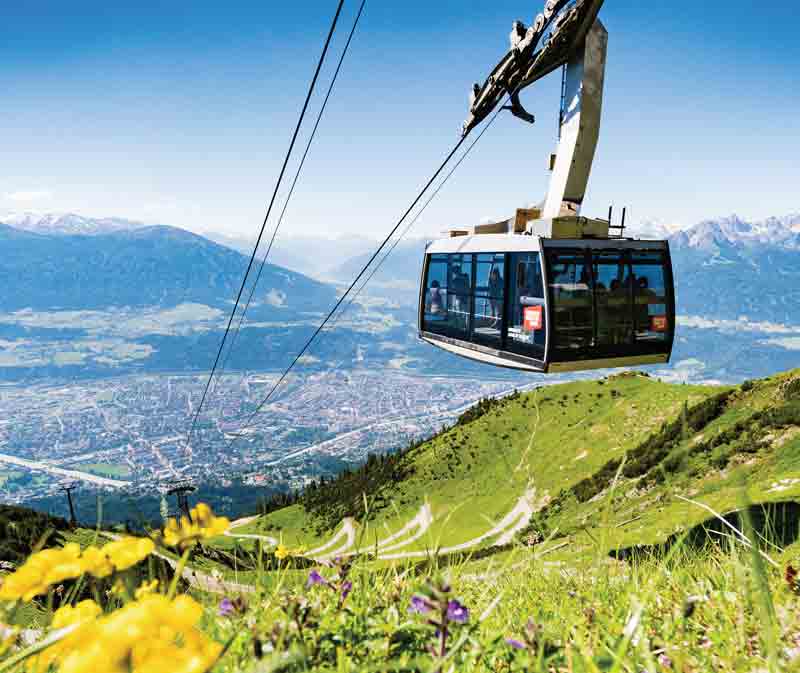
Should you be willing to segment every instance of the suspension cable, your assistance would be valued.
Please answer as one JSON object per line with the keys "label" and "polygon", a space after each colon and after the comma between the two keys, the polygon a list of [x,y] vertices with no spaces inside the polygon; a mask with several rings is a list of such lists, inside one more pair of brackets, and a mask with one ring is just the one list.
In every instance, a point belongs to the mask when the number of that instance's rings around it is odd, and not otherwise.
{"label": "suspension cable", "polygon": [[296,172],[290,189],[262,260],[256,277],[230,342],[228,349],[217,376],[218,381],[225,371],[227,363],[234,349],[248,310],[265,267],[268,258],[290,202],[324,114],[328,103],[333,91],[348,51],[364,10],[366,0],[362,0],[360,7],[342,52],[322,105],[317,116],[316,121],[308,141],[303,155]]}
{"label": "suspension cable", "polygon": [[415,225],[431,203],[438,195],[456,171],[465,160],[483,136],[493,124],[503,110],[502,106],[496,110],[491,118],[448,173],[415,216],[409,223],[400,235],[393,243],[350,299],[348,303],[337,315],[324,332],[329,332],[333,330],[341,317],[349,310],[366,286],[376,274],[401,241]]}
{"label": "suspension cable", "polygon": [[249,427],[253,420],[269,401],[284,380],[303,356],[337,311],[381,252],[386,246],[442,172],[467,139],[463,135],[419,193],[411,204],[364,266],[345,292],[339,299],[287,368],[283,372],[277,381],[228,444],[226,449],[230,449],[237,438],[241,436],[242,431]]}
{"label": "suspension cable", "polygon": [[[322,337],[333,330],[347,311],[351,308],[355,301],[397,246],[418,221],[431,203],[438,195],[460,166],[466,159],[483,136],[494,123],[502,110],[502,107],[496,110],[488,122],[447,174],[421,208],[389,248],[357,290],[350,298],[346,306],[337,313],[330,324],[323,330]],[[253,417],[252,415],[239,431],[241,434],[247,427]],[[233,440],[227,446],[232,446]],[[234,438],[238,438],[239,434]]]}
{"label": "suspension cable", "polygon": [[263,235],[289,161],[292,153],[329,48],[344,4],[344,0],[339,0],[336,12],[334,17],[313,77],[287,152],[256,242],[246,270],[232,311],[201,399],[192,421],[186,440],[187,447],[191,446],[191,438],[197,423],[226,342],[251,270],[253,266]]}

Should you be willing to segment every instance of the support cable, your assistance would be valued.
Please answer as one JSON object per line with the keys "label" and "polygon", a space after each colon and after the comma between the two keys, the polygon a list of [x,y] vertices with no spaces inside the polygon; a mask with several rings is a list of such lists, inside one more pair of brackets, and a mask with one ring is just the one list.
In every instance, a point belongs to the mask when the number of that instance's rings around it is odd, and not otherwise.
{"label": "support cable", "polygon": [[187,448],[191,446],[191,438],[194,431],[220,359],[250,273],[252,268],[270,215],[276,199],[284,175],[291,156],[313,93],[333,37],[345,0],[339,0],[337,9],[335,14],[305,100],[278,178],[264,219],[233,308],[200,402],[194,415],[186,440]]}
{"label": "support cable", "polygon": [[348,303],[338,314],[324,332],[330,332],[336,325],[341,317],[349,310],[366,286],[377,273],[387,259],[392,253],[400,242],[408,233],[418,221],[431,203],[438,195],[456,171],[465,160],[483,136],[493,124],[503,109],[501,105],[494,113],[490,120],[484,127],[428,199],[413,219],[394,242],[350,299]]}
{"label": "support cable", "polygon": [[[323,332],[322,337],[333,330],[347,311],[351,308],[355,301],[391,254],[400,242],[410,231],[460,166],[466,159],[483,136],[493,124],[504,108],[497,109],[487,124],[469,146],[414,217],[405,228],[398,238],[393,243],[367,277],[349,300],[346,306],[335,315],[332,321]],[[244,425],[239,432],[241,433],[248,425]]]}
{"label": "support cable", "polygon": [[284,371],[265,397],[247,419],[240,430],[228,444],[226,448],[230,449],[236,438],[240,437],[242,431],[249,427],[252,421],[269,401],[281,384],[310,347],[317,337],[323,330],[378,256],[422,199],[425,194],[459,150],[466,140],[466,136],[463,136],[449,153],[445,159],[383,241],[359,273],[322,322],[317,328],[291,363]]}
{"label": "support cable", "polygon": [[218,380],[224,373],[228,361],[234,349],[256,289],[265,267],[268,258],[290,202],[319,127],[328,103],[333,91],[346,56],[364,10],[366,0],[362,0],[360,7],[341,55],[308,141],[303,155],[296,172],[290,189],[262,260],[256,277],[230,342],[228,350],[217,375]]}

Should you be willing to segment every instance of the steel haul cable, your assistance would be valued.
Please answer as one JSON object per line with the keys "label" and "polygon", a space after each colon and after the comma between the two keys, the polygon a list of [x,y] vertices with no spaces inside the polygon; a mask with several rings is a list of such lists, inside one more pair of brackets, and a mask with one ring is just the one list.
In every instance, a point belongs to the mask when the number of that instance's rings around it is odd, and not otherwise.
{"label": "steel haul cable", "polygon": [[278,232],[292,197],[321,121],[334,88],[346,56],[364,10],[366,0],[362,0],[360,7],[345,45],[314,126],[306,146],[304,153],[294,177],[292,184],[273,232],[266,251],[260,265],[258,273],[253,284],[230,343],[228,350],[217,375],[217,381],[223,375],[228,361],[234,349],[257,286],[261,277]]}
{"label": "steel haul cable", "polygon": [[351,298],[346,306],[340,311],[326,331],[330,331],[335,327],[339,320],[350,308],[382,266],[398,245],[416,223],[431,203],[437,196],[484,135],[489,129],[502,111],[500,107],[474,140],[437,187],[419,211],[381,259]]}
{"label": "steel haul cable", "polygon": [[[255,417],[266,404],[297,363],[307,351],[335,314],[341,305],[383,249],[396,233],[399,228],[465,141],[466,136],[461,139],[379,247],[327,316],[289,366],[282,374],[256,409],[247,419],[242,427],[226,447],[230,448],[243,431],[249,427]],[[502,106],[496,112],[441,182],[406,228],[379,262],[343,310],[335,318],[331,329],[351,305],[405,235],[416,222],[492,125],[502,111]]]}
{"label": "steel haul cable", "polygon": [[249,416],[240,430],[225,448],[230,449],[236,438],[241,437],[241,432],[249,426],[254,418],[268,402],[281,384],[310,347],[317,337],[323,330],[381,252],[386,246],[419,203],[423,197],[459,150],[466,140],[464,135],[450,152],[442,163],[386,237],[362,269],[343,295],[339,299],[331,310],[287,368],[283,372],[266,396]]}
{"label": "steel haul cable", "polygon": [[[328,332],[333,329],[341,318],[349,309],[357,298],[406,234],[414,225],[451,178],[456,171],[466,159],[483,136],[493,124],[502,110],[498,109],[484,128],[458,160],[401,234],[386,252],[343,309],[336,314],[331,323],[324,331]],[[260,411],[288,373],[288,369],[255,412],[251,415],[228,446],[229,449],[233,443],[250,424],[255,415]],[[368,269],[375,257],[375,254],[363,269]],[[306,352],[302,351],[297,360]],[[289,369],[297,363],[293,362]],[[337,312],[335,307],[332,313]],[[324,330],[318,330],[319,334]],[[307,348],[312,344],[308,343]],[[358,282],[358,277],[354,283]],[[392,234],[387,238],[391,238]]]}
{"label": "steel haul cable", "polygon": [[277,196],[279,189],[303,122],[307,110],[333,37],[345,0],[339,0],[335,14],[304,103],[278,178],[255,245],[224,334],[202,396],[188,432],[186,442],[187,448],[191,447],[191,439],[220,359],[250,273],[254,263],[266,226]]}
{"label": "steel haul cable", "polygon": [[[487,124],[463,154],[430,196],[419,211],[381,259],[351,298],[346,306],[336,314],[332,322],[324,331],[329,332],[336,326],[343,315],[347,312],[364,289],[399,243],[419,219],[431,203],[438,195],[456,171],[465,160],[483,136],[493,124],[503,109],[498,109]],[[239,432],[245,430],[255,414],[253,414]],[[369,267],[371,262],[366,265],[365,269]],[[275,392],[271,390],[270,395]],[[232,445],[231,441],[228,446]]]}

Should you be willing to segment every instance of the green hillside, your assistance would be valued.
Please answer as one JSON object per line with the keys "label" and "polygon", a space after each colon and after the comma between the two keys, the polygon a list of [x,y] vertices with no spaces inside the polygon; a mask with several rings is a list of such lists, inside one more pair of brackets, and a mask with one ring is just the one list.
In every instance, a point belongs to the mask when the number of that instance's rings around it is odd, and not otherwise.
{"label": "green hillside", "polygon": [[597,381],[551,386],[498,401],[486,401],[467,413],[453,427],[395,457],[371,458],[368,464],[333,481],[314,485],[295,502],[234,531],[237,535],[264,535],[327,557],[336,552],[372,552],[385,559],[423,557],[432,549],[483,555],[508,549],[510,543],[548,538],[559,545],[558,556],[580,555],[601,541],[605,551],[665,542],[671,535],[714,518],[710,511],[730,512],[746,501],[757,503],[792,501],[800,492],[800,373],[794,372],[734,388],[666,384],[640,374],[624,374]]}
{"label": "green hillside", "polygon": [[[142,590],[145,580],[159,578],[160,604],[179,593],[173,608],[192,606],[197,626],[183,646],[205,642],[213,656],[199,670],[229,673],[260,671],[586,671],[800,671],[800,575],[796,569],[800,545],[800,370],[736,387],[697,387],[665,384],[638,373],[551,387],[497,401],[482,401],[448,430],[397,455],[371,458],[363,467],[311,487],[296,500],[265,515],[234,522],[224,536],[186,551],[159,549],[130,569],[77,586],[73,602],[93,594],[107,613],[98,620],[107,624],[132,603],[112,593],[117,577]],[[44,629],[56,622],[50,611],[71,588],[26,603],[1,605],[0,623]],[[52,543],[99,544],[100,532],[64,529]],[[158,619],[141,609],[141,627],[160,634]],[[18,645],[0,665],[5,670],[25,655]],[[6,517],[13,525],[32,516],[21,510]],[[18,557],[33,535],[19,538]],[[31,520],[33,534],[49,521]],[[151,599],[134,597],[138,609]],[[172,582],[179,567],[183,581]]]}

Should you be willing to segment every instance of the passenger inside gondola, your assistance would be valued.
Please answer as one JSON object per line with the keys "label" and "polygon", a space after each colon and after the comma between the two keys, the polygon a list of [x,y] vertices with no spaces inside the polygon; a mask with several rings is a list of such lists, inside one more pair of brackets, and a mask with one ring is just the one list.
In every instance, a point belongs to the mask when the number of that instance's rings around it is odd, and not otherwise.
{"label": "passenger inside gondola", "polygon": [[440,289],[440,283],[435,279],[432,283],[428,294],[427,311],[433,314],[440,314],[443,310],[443,306],[442,295]]}
{"label": "passenger inside gondola", "polygon": [[455,336],[459,338],[467,338],[469,333],[470,318],[472,261],[470,255],[450,255],[449,260],[449,283],[447,300],[448,326]]}
{"label": "passenger inside gondola", "polygon": [[549,253],[550,271],[549,289],[551,293],[553,304],[553,337],[555,350],[570,352],[589,349],[593,342],[592,295],[587,266],[583,251],[562,250]]}
{"label": "passenger inside gondola", "polygon": [[473,298],[473,315],[472,340],[477,343],[491,348],[500,349],[502,345],[502,337],[504,302],[504,280],[501,272],[505,264],[505,255],[501,253],[482,253],[474,255],[475,273],[475,284]]}
{"label": "passenger inside gondola", "polygon": [[502,277],[498,269],[494,268],[490,273],[489,286],[490,308],[493,321],[491,327],[497,327],[498,323],[501,318],[501,304],[503,296],[503,282]]}

